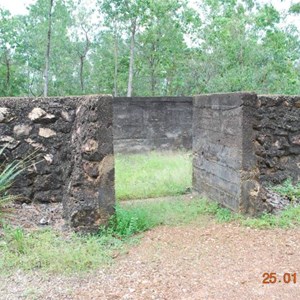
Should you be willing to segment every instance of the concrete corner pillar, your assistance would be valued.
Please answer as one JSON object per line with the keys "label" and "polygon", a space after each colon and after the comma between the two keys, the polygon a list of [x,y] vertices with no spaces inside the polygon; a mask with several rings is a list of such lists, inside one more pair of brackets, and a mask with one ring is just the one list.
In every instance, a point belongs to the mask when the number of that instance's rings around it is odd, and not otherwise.
{"label": "concrete corner pillar", "polygon": [[259,170],[257,166],[254,143],[255,139],[255,133],[253,128],[257,122],[255,115],[255,111],[258,105],[257,95],[253,93],[230,93],[224,94],[199,95],[194,97],[193,118],[193,187],[194,191],[205,197],[218,202],[224,206],[236,212],[255,214],[265,206],[262,200],[264,192],[258,180],[259,174]]}

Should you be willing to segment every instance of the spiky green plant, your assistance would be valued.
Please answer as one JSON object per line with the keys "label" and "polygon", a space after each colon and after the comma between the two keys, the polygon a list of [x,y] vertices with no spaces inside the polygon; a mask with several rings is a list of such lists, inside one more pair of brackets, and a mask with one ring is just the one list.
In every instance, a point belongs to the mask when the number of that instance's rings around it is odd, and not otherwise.
{"label": "spiky green plant", "polygon": [[[20,160],[16,160],[10,163],[6,163],[5,160],[0,167],[0,215],[3,211],[3,206],[8,203],[18,199],[19,195],[9,195],[8,190],[12,185],[18,175],[31,165],[33,158],[34,160],[37,156],[36,151],[23,158],[25,159]],[[0,149],[0,157],[2,156],[5,150],[5,146],[4,148]]]}
{"label": "spiky green plant", "polygon": [[[9,195],[7,192],[9,188],[10,188],[16,177],[17,176],[23,171],[24,167],[24,162],[22,161],[14,161],[6,165],[2,165],[0,169],[0,211],[4,204],[8,202],[12,201],[18,196]],[[5,149],[6,148],[2,148],[0,151],[0,156],[2,155]]]}

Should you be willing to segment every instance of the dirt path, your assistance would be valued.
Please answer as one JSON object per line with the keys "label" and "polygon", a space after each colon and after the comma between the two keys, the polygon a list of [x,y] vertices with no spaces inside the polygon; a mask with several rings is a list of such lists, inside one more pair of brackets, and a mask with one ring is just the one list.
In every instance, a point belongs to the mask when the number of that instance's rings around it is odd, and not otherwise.
{"label": "dirt path", "polygon": [[[300,229],[284,230],[253,230],[233,224],[218,224],[210,220],[203,220],[200,223],[177,227],[160,227],[146,233],[139,244],[130,248],[129,253],[117,258],[112,266],[98,271],[88,275],[67,277],[61,276],[52,276],[47,278],[40,273],[26,274],[22,272],[18,272],[9,278],[2,278],[0,284],[0,299],[57,299],[131,299],[135,300],[154,299],[181,300],[214,299],[300,299]],[[281,282],[284,272],[298,273],[297,284],[279,282],[275,284],[262,284],[262,276],[263,272],[276,272]]]}

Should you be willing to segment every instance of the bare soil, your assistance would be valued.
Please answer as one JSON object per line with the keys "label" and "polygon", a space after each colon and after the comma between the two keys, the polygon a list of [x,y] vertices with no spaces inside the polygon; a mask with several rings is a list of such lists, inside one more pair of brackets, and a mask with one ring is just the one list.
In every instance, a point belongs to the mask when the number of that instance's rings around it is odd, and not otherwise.
{"label": "bare soil", "polygon": [[[246,228],[233,223],[227,224],[218,224],[207,217],[203,217],[193,224],[175,227],[169,227],[163,226],[145,233],[140,243],[134,246],[130,246],[127,253],[116,257],[113,264],[89,274],[68,276],[46,275],[38,271],[33,273],[17,272],[12,276],[0,278],[0,300],[29,299],[94,299],[105,300],[122,299],[143,300],[150,299],[183,300],[214,299],[300,299],[300,228],[285,230],[281,229],[263,230],[258,230]],[[264,272],[277,272],[277,283],[271,284],[262,284]],[[283,282],[283,273],[296,273],[298,277],[296,284]]]}

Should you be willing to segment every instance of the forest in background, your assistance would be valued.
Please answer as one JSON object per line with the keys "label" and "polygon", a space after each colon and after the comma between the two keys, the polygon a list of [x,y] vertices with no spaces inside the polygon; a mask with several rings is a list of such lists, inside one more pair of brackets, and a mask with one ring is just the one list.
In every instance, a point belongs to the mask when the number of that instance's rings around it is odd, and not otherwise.
{"label": "forest in background", "polygon": [[105,93],[117,96],[139,96],[190,95],[202,93],[244,91],[254,91],[258,93],[287,94],[300,94],[300,32],[295,25],[285,23],[289,15],[300,15],[300,2],[288,7],[285,13],[279,12],[270,4],[263,5],[254,0],[195,0],[192,5],[186,0],[95,0],[94,7],[81,0],[37,0],[35,4],[28,6],[28,15],[12,15],[0,6],[0,96],[56,96]]}

